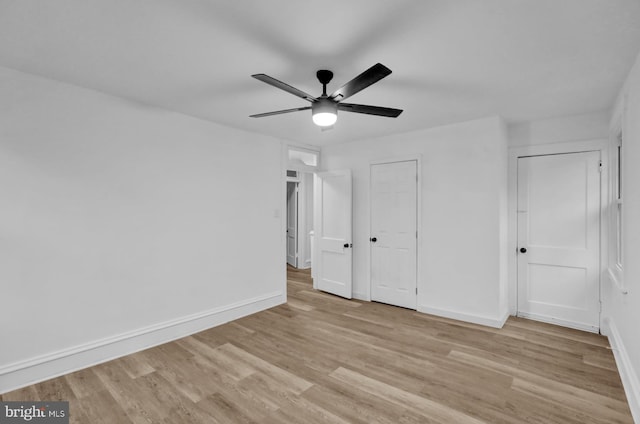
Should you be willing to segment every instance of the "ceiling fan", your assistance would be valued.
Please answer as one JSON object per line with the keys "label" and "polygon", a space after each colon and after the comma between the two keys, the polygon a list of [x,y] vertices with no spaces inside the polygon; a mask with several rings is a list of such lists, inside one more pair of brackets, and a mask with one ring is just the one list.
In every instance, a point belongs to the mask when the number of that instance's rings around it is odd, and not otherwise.
{"label": "ceiling fan", "polygon": [[395,118],[401,114],[403,110],[391,108],[358,104],[344,103],[342,101],[389,75],[392,71],[384,65],[377,63],[329,95],[326,91],[326,87],[333,77],[333,72],[328,70],[318,70],[316,75],[323,88],[322,96],[314,97],[300,90],[265,74],[254,74],[252,77],[310,102],[310,106],[282,110],[251,115],[252,118],[257,118],[311,109],[313,122],[320,127],[330,127],[337,121],[337,110]]}

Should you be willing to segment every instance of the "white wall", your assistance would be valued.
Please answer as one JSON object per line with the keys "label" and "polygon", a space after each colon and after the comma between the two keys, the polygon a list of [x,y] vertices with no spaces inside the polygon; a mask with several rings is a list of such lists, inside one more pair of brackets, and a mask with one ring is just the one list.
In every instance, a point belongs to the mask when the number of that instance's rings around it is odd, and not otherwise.
{"label": "white wall", "polygon": [[613,281],[607,278],[608,273],[604,273],[605,277],[602,289],[604,330],[610,339],[635,421],[640,423],[640,260],[640,186],[640,55],[637,60],[618,98],[611,122],[616,123],[621,117],[622,123],[624,156],[623,161],[623,226],[624,230],[623,241],[623,283],[626,293]]}
{"label": "white wall", "polygon": [[370,287],[368,279],[370,262],[369,251],[370,208],[369,201],[369,167],[371,161],[411,155],[422,155],[422,192],[421,217],[422,227],[418,250],[419,259],[418,307],[421,311],[500,327],[507,317],[506,270],[506,228],[502,218],[506,212],[507,174],[507,143],[504,126],[500,118],[492,117],[468,122],[398,135],[323,147],[321,159],[325,170],[351,169],[353,174],[353,289],[355,298],[370,299]]}
{"label": "white wall", "polygon": [[567,116],[510,124],[508,128],[509,147],[528,146],[553,143],[577,141],[596,139],[603,139],[608,137],[609,129],[610,111],[607,110],[583,114]]}
{"label": "white wall", "polygon": [[8,389],[169,339],[283,302],[286,296],[283,224],[284,182],[280,141],[232,129],[54,81],[0,67],[0,365],[0,393]]}

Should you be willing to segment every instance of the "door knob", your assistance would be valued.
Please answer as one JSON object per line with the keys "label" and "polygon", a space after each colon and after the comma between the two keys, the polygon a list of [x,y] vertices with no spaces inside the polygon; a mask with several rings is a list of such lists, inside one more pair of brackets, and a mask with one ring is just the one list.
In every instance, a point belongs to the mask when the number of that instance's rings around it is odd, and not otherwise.
{"label": "door knob", "polygon": [[527,249],[523,247],[519,249],[521,253],[526,253],[527,251]]}
{"label": "door knob", "polygon": [[371,238],[370,237],[370,241],[374,243],[377,242],[377,238],[375,237]]}

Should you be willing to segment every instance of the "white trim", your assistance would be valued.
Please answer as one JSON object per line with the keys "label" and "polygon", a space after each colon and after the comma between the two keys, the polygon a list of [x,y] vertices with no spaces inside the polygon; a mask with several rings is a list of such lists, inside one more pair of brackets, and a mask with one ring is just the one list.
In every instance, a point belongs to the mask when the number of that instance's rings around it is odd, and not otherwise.
{"label": "white trim", "polygon": [[618,279],[617,271],[616,273],[613,269],[609,268],[607,268],[607,273],[609,278],[614,284],[621,293],[627,295],[629,292],[628,288]]}
{"label": "white trim", "polygon": [[560,143],[554,143],[526,146],[518,146],[508,147],[510,159],[515,155],[519,157],[546,155],[554,154],[577,153],[589,151],[599,151],[605,149],[607,146],[607,139],[593,139],[589,140],[576,141]]}
{"label": "white trim", "polygon": [[[287,181],[288,159],[288,153],[289,145],[283,142],[281,145],[280,182],[281,194],[280,203],[280,208],[274,211],[274,218],[280,218],[280,228],[279,235],[280,245],[279,250],[281,255],[280,260],[283,267],[287,265],[287,236],[286,232],[287,228]],[[285,302],[288,288],[286,269],[280,283],[282,292],[285,294]]]}
{"label": "white trim", "polygon": [[[418,307],[418,299],[419,283],[421,280],[421,269],[420,252],[422,244],[422,154],[409,155],[397,156],[385,159],[373,160],[369,162],[369,168],[368,172],[369,182],[369,238],[371,231],[371,217],[372,213],[371,200],[371,194],[372,190],[371,181],[371,166],[375,165],[401,162],[416,161],[417,184],[416,187],[416,229],[417,233],[416,248],[416,311]],[[366,301],[371,301],[372,284],[371,275],[371,262],[372,264],[370,242],[367,257],[367,291],[366,296],[357,298]]]}
{"label": "white trim", "polygon": [[[522,157],[574,153],[593,151],[600,151],[601,161],[605,167],[608,162],[608,138],[577,141],[526,146],[513,146],[508,149],[508,252],[508,289],[509,311],[510,315],[517,315],[517,221],[517,168],[518,158]],[[607,226],[603,225],[608,216],[606,205],[608,193],[608,173],[603,171],[600,176],[600,188],[601,192],[600,209],[600,278],[605,266],[604,259],[606,255],[602,254],[608,250],[608,239]],[[602,289],[602,277],[598,283]]]}
{"label": "white trim", "polygon": [[623,343],[622,339],[612,318],[607,317],[603,319],[602,327],[609,340],[623,385],[627,399],[634,421],[640,423],[640,382],[638,374],[634,368]]}
{"label": "white trim", "polygon": [[356,299],[364,301],[369,301],[370,303],[370,299],[367,298],[367,293],[359,292],[353,292],[352,295],[353,298]]}
{"label": "white trim", "polygon": [[5,365],[0,370],[0,393],[4,393],[114,359],[178,339],[281,304],[286,303],[286,295],[279,291],[256,297],[206,311],[148,326],[109,337]]}
{"label": "white trim", "polygon": [[[606,163],[610,164],[607,168],[608,184],[607,183],[608,194],[605,200],[606,205],[616,205],[616,208],[606,208],[609,213],[602,225],[608,230],[608,234],[606,249],[603,253],[603,265],[606,267],[610,282],[614,283],[617,289],[624,294],[628,294],[628,288],[625,284],[624,277],[623,266],[618,263],[618,255],[617,218],[617,209],[624,199],[618,199],[617,192],[617,180],[618,166],[617,161],[618,157],[617,148],[622,145],[619,137],[623,136],[622,116],[619,116],[613,125],[612,124],[607,147],[604,151],[611,153]],[[624,162],[624,153],[620,159]],[[622,164],[622,169],[624,169],[624,164]]]}
{"label": "white trim", "polygon": [[423,305],[418,305],[417,311],[420,312],[447,318],[467,322],[495,328],[502,328],[510,315],[509,312],[500,317],[491,317],[450,310]]}
{"label": "white trim", "polygon": [[[319,147],[302,144],[297,144],[289,142],[286,145],[286,154],[285,161],[288,169],[294,170],[302,172],[317,172],[320,168],[320,151]],[[293,162],[289,161],[289,151],[291,150],[307,153],[315,154],[317,159],[317,163],[315,166],[302,163]]]}
{"label": "white trim", "polygon": [[422,154],[415,155],[408,155],[396,156],[375,160],[370,160],[369,165],[385,164],[390,163],[404,162],[416,160],[420,163],[422,158]]}
{"label": "white trim", "polygon": [[[298,259],[300,255],[299,243],[300,237],[300,230],[299,226],[300,216],[299,196],[300,190],[300,180],[289,180],[289,177],[286,182],[287,189],[286,210],[285,214],[286,218],[286,226],[285,230],[286,234],[286,260],[287,264],[292,266],[297,269],[299,265]],[[293,255],[293,264],[289,262],[289,240],[290,236],[289,231],[289,185],[290,183],[294,185],[295,197],[295,221],[294,234],[293,238],[295,239],[295,251]]]}
{"label": "white trim", "polygon": [[577,323],[543,315],[531,313],[522,312],[518,312],[517,316],[537,321],[558,325],[565,327],[584,331],[598,334],[600,329],[596,326],[592,326],[590,325]]}
{"label": "white trim", "polygon": [[321,151],[320,147],[312,145],[302,143],[298,143],[290,141],[286,142],[288,149],[300,151],[302,152],[317,153],[319,154]]}

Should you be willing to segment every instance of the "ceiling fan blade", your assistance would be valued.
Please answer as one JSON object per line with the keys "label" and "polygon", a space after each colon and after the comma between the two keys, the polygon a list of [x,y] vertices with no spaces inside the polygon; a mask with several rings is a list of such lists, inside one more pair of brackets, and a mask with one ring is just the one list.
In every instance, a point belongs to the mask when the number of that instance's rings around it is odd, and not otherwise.
{"label": "ceiling fan blade", "polygon": [[265,74],[253,74],[252,77],[275,87],[285,91],[298,97],[302,98],[311,102],[315,102],[316,98],[298,89]]}
{"label": "ceiling fan blade", "polygon": [[338,110],[350,112],[366,114],[389,117],[393,117],[394,118],[400,115],[404,110],[391,108],[375,106],[357,104],[345,103],[338,103],[337,106]]}
{"label": "ceiling fan blade", "polygon": [[353,95],[382,79],[392,73],[390,69],[378,62],[377,64],[368,69],[353,79],[331,94],[329,97],[337,101],[343,100]]}
{"label": "ceiling fan blade", "polygon": [[311,106],[305,106],[307,107],[302,107],[283,110],[275,111],[251,115],[249,116],[253,118],[257,118],[287,113],[311,109]]}

